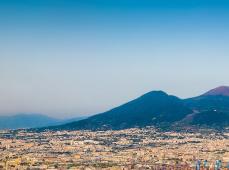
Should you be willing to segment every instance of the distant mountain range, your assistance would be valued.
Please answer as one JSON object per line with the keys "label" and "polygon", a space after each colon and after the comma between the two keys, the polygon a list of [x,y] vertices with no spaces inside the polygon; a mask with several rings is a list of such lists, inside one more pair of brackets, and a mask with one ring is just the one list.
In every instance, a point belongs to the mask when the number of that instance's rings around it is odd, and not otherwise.
{"label": "distant mountain range", "polygon": [[0,116],[0,130],[8,129],[12,129],[29,128],[34,128],[47,126],[51,126],[63,124],[67,123],[84,119],[85,117],[72,118],[72,119],[61,120],[53,118],[40,114],[15,114],[17,115],[9,116]]}
{"label": "distant mountain range", "polygon": [[65,124],[61,125],[48,127],[39,129],[40,130],[79,130],[83,129],[96,130],[121,129],[136,127],[155,126],[160,128],[164,128],[193,127],[201,127],[199,126],[214,128],[224,128],[229,126],[229,87],[225,86],[221,86],[201,95],[197,97],[186,99],[181,99],[175,96],[169,95],[162,91],[153,91],[146,94],[134,100],[108,111],[103,113],[92,116],[86,119]]}
{"label": "distant mountain range", "polygon": [[186,99],[181,99],[175,96],[169,95],[162,91],[153,91],[145,94],[134,100],[103,113],[97,114],[88,118],[82,117],[72,119],[60,120],[39,114],[20,114],[12,116],[0,116],[0,129],[34,128],[38,130],[83,130],[81,129],[90,130],[101,130],[116,129],[114,130],[136,127],[154,126],[160,128],[167,128],[174,129],[179,128],[200,127],[221,128],[229,127],[229,87],[225,86],[221,86],[211,90],[199,96]]}

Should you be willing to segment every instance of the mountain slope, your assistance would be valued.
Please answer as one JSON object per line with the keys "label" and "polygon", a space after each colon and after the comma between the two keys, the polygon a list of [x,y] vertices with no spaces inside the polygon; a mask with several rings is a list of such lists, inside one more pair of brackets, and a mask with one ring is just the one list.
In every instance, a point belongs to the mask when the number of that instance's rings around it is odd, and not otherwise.
{"label": "mountain slope", "polygon": [[229,96],[216,95],[216,96],[211,95],[209,96],[202,95],[200,96],[184,100],[184,102],[186,105],[188,107],[194,110],[196,110],[200,112],[203,111],[211,110],[215,110],[229,112]]}
{"label": "mountain slope", "polygon": [[195,114],[195,115],[190,123],[194,125],[204,125],[213,127],[213,126],[215,127],[220,126],[218,127],[228,126],[229,124],[229,112],[212,111],[207,111],[203,112]]}
{"label": "mountain slope", "polygon": [[63,130],[64,129],[68,130],[85,129],[93,129],[91,130],[100,129],[119,129],[135,127],[137,126],[142,127],[150,125],[158,125],[169,124],[173,122],[177,121],[183,118],[188,114],[192,113],[191,109],[190,109],[184,105],[182,100],[174,96],[171,96],[161,91],[154,91],[146,94],[130,102],[113,109],[104,113],[93,116],[87,119],[76,122],[71,123],[60,126],[51,127],[51,129],[57,130],[59,129]]}
{"label": "mountain slope", "polygon": [[183,122],[185,121],[186,123],[196,125],[205,125],[213,127],[217,126],[222,128],[228,126],[229,126],[229,95],[228,97],[229,91],[229,87],[225,86],[221,86],[207,92],[202,95],[193,98],[187,99],[184,100],[185,105],[194,111],[196,113],[186,117]]}

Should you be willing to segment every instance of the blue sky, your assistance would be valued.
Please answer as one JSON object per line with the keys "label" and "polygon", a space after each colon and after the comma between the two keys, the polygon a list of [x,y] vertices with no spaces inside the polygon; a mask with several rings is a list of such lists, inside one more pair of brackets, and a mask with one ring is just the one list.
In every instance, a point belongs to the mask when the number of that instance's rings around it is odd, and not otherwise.
{"label": "blue sky", "polygon": [[183,98],[198,95],[210,89],[220,85],[229,85],[228,67],[229,59],[229,2],[221,0],[125,0],[23,0],[16,1],[7,0],[0,0],[0,76],[1,80],[0,87],[0,114],[29,113],[42,113],[57,117],[70,117],[81,115],[99,113],[137,97],[149,91],[160,89]]}

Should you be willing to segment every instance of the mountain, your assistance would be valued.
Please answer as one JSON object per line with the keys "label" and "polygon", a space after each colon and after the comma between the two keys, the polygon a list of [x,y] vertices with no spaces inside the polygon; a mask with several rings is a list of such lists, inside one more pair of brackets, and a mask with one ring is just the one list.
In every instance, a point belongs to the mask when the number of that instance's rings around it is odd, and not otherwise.
{"label": "mountain", "polygon": [[134,100],[113,109],[106,112],[95,115],[83,120],[73,122],[57,126],[52,126],[38,129],[41,130],[82,130],[80,129],[89,130],[102,130],[115,129],[113,130],[137,127],[154,126],[160,128],[175,129],[181,128],[200,127],[200,126],[212,128],[223,129],[229,126],[229,98],[228,91],[229,87],[225,86],[220,86],[201,95],[196,97],[185,99],[181,99],[175,96],[169,95],[162,91],[153,91],[146,94]]}
{"label": "mountain", "polygon": [[220,96],[218,95],[223,96],[229,96],[229,86],[222,86],[218,87],[209,91],[202,95],[203,96]]}
{"label": "mountain", "polygon": [[72,122],[82,120],[87,118],[85,117],[79,117],[68,119],[66,119],[62,120],[53,118],[40,114],[16,114],[18,115],[8,116],[0,116],[0,130],[7,129],[11,129],[30,128],[35,128],[47,126],[51,126],[64,124]]}
{"label": "mountain", "polygon": [[64,129],[67,130],[90,129],[94,130],[101,129],[121,129],[135,127],[142,127],[150,125],[156,125],[165,126],[172,123],[182,119],[189,114],[192,113],[192,110],[185,106],[182,100],[174,96],[169,95],[162,91],[154,91],[146,94],[136,99],[118,107],[106,112],[87,118],[87,119],[59,126],[50,127],[50,129],[56,130],[60,130]]}
{"label": "mountain", "polygon": [[205,93],[199,96],[187,99],[184,100],[185,105],[191,109],[196,112],[202,112],[211,111],[215,111],[212,113],[218,113],[218,112],[222,113],[226,113],[229,112],[229,87],[225,86],[220,86]]}
{"label": "mountain", "polygon": [[0,129],[13,129],[26,128],[43,127],[43,126],[56,125],[59,121],[60,120],[56,119],[40,114],[17,114],[19,115],[7,116],[0,116]]}
{"label": "mountain", "polygon": [[197,125],[202,125],[214,127],[224,127],[229,126],[229,87],[225,86],[220,86],[205,93],[199,96],[193,98],[185,99],[184,102],[186,106],[193,110],[193,114],[187,116],[182,122],[186,122],[186,124]]}

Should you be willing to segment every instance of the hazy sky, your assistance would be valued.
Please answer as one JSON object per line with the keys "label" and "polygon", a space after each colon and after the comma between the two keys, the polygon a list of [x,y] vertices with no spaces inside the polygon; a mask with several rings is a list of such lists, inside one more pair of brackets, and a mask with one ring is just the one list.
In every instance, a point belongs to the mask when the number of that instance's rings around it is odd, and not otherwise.
{"label": "hazy sky", "polygon": [[0,0],[0,115],[20,113],[42,113],[57,117],[70,117],[88,114],[99,113],[137,97],[149,91],[160,89],[183,98],[198,95],[210,89],[220,85],[229,85],[229,0],[215,0],[16,0]]}

